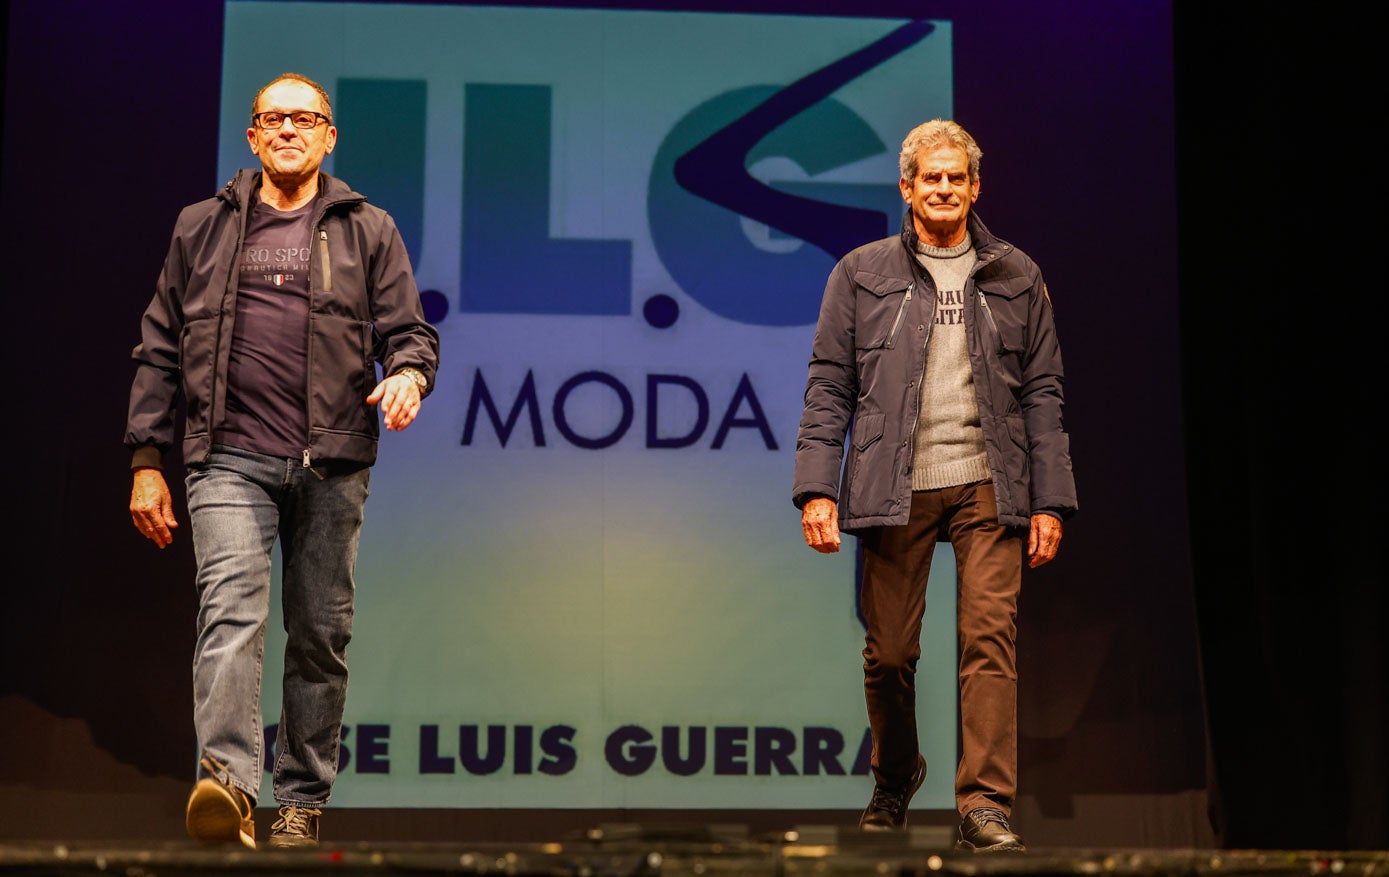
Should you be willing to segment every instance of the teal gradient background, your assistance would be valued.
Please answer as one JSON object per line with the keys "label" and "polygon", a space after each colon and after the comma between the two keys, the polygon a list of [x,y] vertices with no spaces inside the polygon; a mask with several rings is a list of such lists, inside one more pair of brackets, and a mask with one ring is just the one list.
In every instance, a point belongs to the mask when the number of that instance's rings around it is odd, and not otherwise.
{"label": "teal gradient background", "polygon": [[[258,37],[268,27],[316,29],[333,37],[301,48],[294,63],[334,95],[340,142],[326,167],[398,216],[423,288],[443,295],[441,372],[421,419],[404,434],[384,436],[362,539],[347,725],[389,726],[389,749],[363,774],[361,761],[346,763],[333,802],[349,806],[832,808],[857,806],[864,792],[861,626],[855,610],[853,538],[833,557],[806,548],[790,497],[792,457],[817,303],[834,256],[683,190],[672,177],[673,158],[788,84],[892,31],[902,21],[597,10],[236,2],[226,7],[220,176],[247,164],[245,97],[282,70],[284,57]],[[767,184],[819,199],[882,210],[882,234],[900,222],[896,144],[917,121],[951,112],[949,22],[939,22],[933,34],[774,131],[746,161]],[[755,774],[751,743],[737,775],[717,774],[712,760],[688,777],[657,764],[635,777],[616,772],[603,753],[607,735],[621,726],[787,728],[797,737],[792,773]],[[919,684],[923,745],[934,770],[918,799],[922,807],[953,807],[954,721],[954,573],[947,544],[933,575]],[[457,755],[459,725],[572,727],[573,770],[547,776],[514,750],[495,774],[421,773],[419,727],[440,727],[439,755]],[[506,443],[484,415],[466,445],[462,438],[479,373],[504,419],[528,374],[535,384],[545,444],[540,446],[524,415]],[[845,740],[841,775],[803,773],[805,727],[835,729]],[[666,387],[649,405],[647,375],[675,375],[695,383],[708,402],[704,427],[690,386]],[[672,298],[680,316],[668,329],[649,325],[641,306],[653,294]],[[630,393],[631,427],[618,438],[625,402],[613,382],[587,381],[561,397],[566,380],[597,370]],[[267,643],[266,704],[277,704],[279,641]],[[647,447],[647,418],[660,436],[698,437],[684,447]],[[608,446],[578,447],[555,424],[560,416],[571,433]]]}

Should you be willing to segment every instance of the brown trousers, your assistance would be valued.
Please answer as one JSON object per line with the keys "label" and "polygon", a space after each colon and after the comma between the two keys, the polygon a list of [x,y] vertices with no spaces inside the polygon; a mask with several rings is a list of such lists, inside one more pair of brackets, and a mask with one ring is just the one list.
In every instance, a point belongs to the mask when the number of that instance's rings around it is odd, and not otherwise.
{"label": "brown trousers", "polygon": [[913,774],[918,754],[915,683],[927,583],[936,541],[950,541],[955,553],[958,579],[957,620],[959,643],[959,706],[961,749],[955,783],[957,808],[962,816],[978,806],[993,806],[1011,814],[1017,786],[1017,722],[1016,617],[1026,533],[998,523],[993,484],[987,481],[935,490],[913,492],[909,522],[903,526],[874,528],[860,535],[863,553],[861,610],[868,629],[863,654],[867,710],[873,737],[872,766],[876,781],[890,786],[903,783]]}

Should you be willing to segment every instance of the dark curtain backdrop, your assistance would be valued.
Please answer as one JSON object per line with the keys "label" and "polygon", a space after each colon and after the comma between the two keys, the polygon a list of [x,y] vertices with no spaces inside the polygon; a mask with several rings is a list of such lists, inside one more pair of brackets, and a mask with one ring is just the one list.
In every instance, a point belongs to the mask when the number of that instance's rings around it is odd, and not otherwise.
{"label": "dark curtain backdrop", "polygon": [[1385,459],[1376,389],[1385,358],[1386,284],[1381,275],[1384,175],[1378,156],[1386,107],[1375,30],[1363,16],[1335,3],[1319,9],[1179,2],[1175,14],[1184,399],[1193,562],[1215,777],[1226,838],[1232,846],[1389,849],[1389,652],[1386,648],[1383,513]]}
{"label": "dark curtain backdrop", "polygon": [[[989,223],[1036,254],[1051,277],[1068,277],[1063,320],[1085,311],[1106,327],[1104,346],[1068,346],[1083,511],[1067,531],[1064,559],[1032,576],[1025,592],[1022,707],[1030,840],[1041,844],[1159,846],[1207,837],[1228,848],[1389,849],[1384,575],[1380,572],[1378,445],[1368,439],[1381,402],[1368,391],[1382,354],[1385,285],[1379,267],[1383,181],[1367,150],[1383,120],[1382,75],[1368,71],[1368,29],[1320,8],[1257,15],[1182,1],[1168,21],[1118,22],[1107,32],[1110,3],[921,3],[916,13],[991,24],[958,28],[955,84],[960,117],[990,155]],[[208,195],[215,167],[222,3],[13,0],[7,7],[3,129],[3,288],[9,306],[6,439],[10,463],[3,620],[0,620],[0,838],[177,838],[193,757],[189,685],[194,565],[187,537],[156,560],[125,514],[129,461],[120,444],[130,370],[127,356],[179,208]],[[1143,51],[1124,24],[1173,49],[1174,68],[1125,86],[1151,104],[1145,124],[1109,120],[1104,80],[1126,54]],[[1176,204],[1179,223],[1141,242],[1122,232],[1146,211]],[[594,814],[545,814],[524,826],[472,821],[473,831],[546,832]],[[1087,797],[1141,802],[1106,826],[1074,803]],[[1146,295],[1179,296],[1179,330],[1153,324]],[[452,828],[439,816],[360,824],[365,837],[382,839],[403,824]],[[807,14],[840,14],[844,4],[793,4]],[[1096,168],[1132,166],[1119,182]],[[688,8],[740,9],[742,4],[687,4]],[[902,14],[905,4],[880,4],[883,14]]]}

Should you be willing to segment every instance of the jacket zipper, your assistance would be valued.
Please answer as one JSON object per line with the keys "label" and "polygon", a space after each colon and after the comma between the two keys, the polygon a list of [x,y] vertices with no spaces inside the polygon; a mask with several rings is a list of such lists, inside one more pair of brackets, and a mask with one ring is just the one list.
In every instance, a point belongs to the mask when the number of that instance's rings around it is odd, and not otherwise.
{"label": "jacket zipper", "polygon": [[885,346],[890,349],[894,347],[897,333],[900,327],[908,305],[911,299],[914,286],[914,282],[907,287],[904,298],[900,306],[893,323]]}
{"label": "jacket zipper", "polygon": [[[218,378],[218,362],[222,343],[223,329],[227,321],[224,316],[219,316],[213,354],[211,390],[209,394],[208,422],[207,426],[209,441],[214,436],[218,425],[216,415],[219,392],[225,393],[225,385],[230,379],[224,376],[219,385]],[[234,210],[237,214],[237,237],[232,264],[228,279],[228,288],[224,290],[219,310],[224,314],[227,307],[226,299],[232,290],[239,290],[239,274],[246,223],[249,217],[249,207],[243,211],[239,198],[233,198],[232,202]],[[235,193],[235,178],[227,183],[225,190],[230,193]],[[180,381],[182,381],[182,367],[180,363]]]}
{"label": "jacket zipper", "polygon": [[[927,330],[922,342],[920,361],[923,365],[920,377],[916,382],[915,391],[912,395],[912,405],[913,415],[911,428],[903,444],[910,452],[906,460],[906,474],[909,480],[909,492],[911,474],[914,461],[915,437],[919,425],[922,385],[925,374],[924,364],[931,334],[931,327],[934,323],[936,303],[932,300],[930,319],[927,323]],[[914,285],[914,281],[908,288],[908,298]]]}
{"label": "jacket zipper", "polygon": [[[331,290],[331,275],[326,230],[316,225],[319,237],[322,267],[323,271],[323,287],[325,292]],[[311,468],[311,459],[310,450],[307,446],[303,451],[302,458],[302,464],[304,468]],[[309,285],[310,303],[310,311],[309,318],[312,322],[312,300],[313,288],[312,269],[310,269]],[[306,370],[306,379],[309,385],[312,383],[312,363],[308,362]],[[311,398],[311,386],[306,387],[307,398]],[[312,358],[312,349],[307,352]],[[310,414],[306,409],[306,419]],[[310,331],[310,342],[312,336]]]}
{"label": "jacket zipper", "polygon": [[1003,346],[1001,333],[1000,333],[984,294],[982,290],[978,290],[978,296],[982,311],[990,328],[998,346],[998,353],[1002,354],[1007,351]]}
{"label": "jacket zipper", "polygon": [[323,268],[323,288],[325,292],[331,292],[332,288],[332,278],[330,266],[328,245],[326,231],[320,227],[319,232],[320,246]]}

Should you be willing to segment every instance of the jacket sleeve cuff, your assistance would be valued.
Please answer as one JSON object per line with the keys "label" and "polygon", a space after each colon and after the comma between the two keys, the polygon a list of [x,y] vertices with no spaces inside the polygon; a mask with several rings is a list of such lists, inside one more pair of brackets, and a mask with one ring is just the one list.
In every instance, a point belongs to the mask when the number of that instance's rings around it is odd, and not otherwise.
{"label": "jacket sleeve cuff", "polygon": [[821,485],[797,491],[793,496],[793,504],[799,511],[810,500],[817,497],[824,497],[837,502],[837,498],[833,487],[829,485]]}
{"label": "jacket sleeve cuff", "polygon": [[154,445],[145,445],[135,449],[132,455],[131,468],[149,468],[162,469],[162,454]]}

